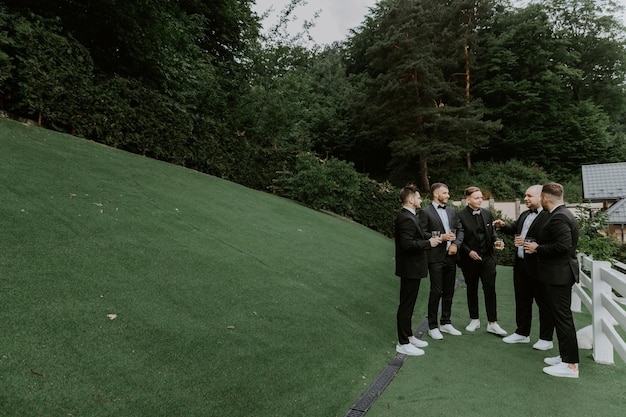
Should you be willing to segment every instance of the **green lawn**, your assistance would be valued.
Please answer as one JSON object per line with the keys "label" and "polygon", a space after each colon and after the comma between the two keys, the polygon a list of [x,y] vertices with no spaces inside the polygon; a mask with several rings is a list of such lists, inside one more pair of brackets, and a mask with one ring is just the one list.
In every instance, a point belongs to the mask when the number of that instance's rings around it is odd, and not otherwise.
{"label": "green lawn", "polygon": [[[427,336],[430,346],[426,348],[427,354],[422,357],[408,359],[393,381],[367,413],[367,417],[407,417],[415,415],[417,410],[430,417],[456,416],[473,417],[526,416],[539,417],[586,417],[590,416],[621,417],[626,410],[626,365],[615,353],[616,365],[596,364],[593,360],[591,350],[580,350],[580,379],[567,379],[551,377],[542,372],[544,358],[559,355],[555,336],[555,348],[545,352],[533,350],[531,346],[538,338],[538,313],[535,306],[533,327],[531,331],[531,344],[504,344],[501,338],[486,332],[484,320],[481,327],[473,334],[465,331],[467,311],[464,284],[458,290],[454,300],[453,315],[464,318],[457,323],[464,334],[458,337],[444,335],[444,341],[433,341]],[[510,333],[515,331],[512,280],[512,268],[499,267],[497,285],[499,323]],[[585,311],[573,314],[577,329],[591,324],[591,315]],[[485,310],[481,300],[481,312]]]}
{"label": "green lawn", "polygon": [[[308,416],[343,416],[395,355],[395,312],[399,283],[393,275],[393,241],[362,226],[300,206],[296,203],[193,171],[105,147],[92,142],[0,118],[0,416],[150,416]],[[498,338],[484,332],[484,326],[477,333],[430,344],[424,357],[409,359],[366,416],[622,416],[626,405],[626,368],[621,360],[614,366],[596,365],[583,350],[580,380],[557,380],[541,373],[543,354],[525,345],[506,345]],[[500,322],[509,332],[514,330],[511,268],[499,268],[498,291]],[[455,298],[453,318],[461,330],[468,323],[463,287]],[[425,282],[416,307],[416,325],[425,315],[428,286]],[[588,314],[576,315],[578,328],[590,323]]]}
{"label": "green lawn", "polygon": [[0,408],[6,416],[341,416],[393,355],[397,282],[393,275],[393,242],[360,225],[302,207],[296,203],[193,171],[108,148],[92,142],[0,119],[0,293],[2,297],[0,349]]}

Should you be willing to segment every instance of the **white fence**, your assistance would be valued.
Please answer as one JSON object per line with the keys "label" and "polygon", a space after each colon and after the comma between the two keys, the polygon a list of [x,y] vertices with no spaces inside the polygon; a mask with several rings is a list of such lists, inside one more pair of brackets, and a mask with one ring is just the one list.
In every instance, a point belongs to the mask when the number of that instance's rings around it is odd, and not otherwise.
{"label": "white fence", "polygon": [[617,324],[626,332],[626,309],[617,302],[619,298],[614,292],[626,297],[626,274],[619,270],[626,271],[626,265],[617,263],[613,267],[610,262],[602,261],[595,261],[586,255],[579,252],[578,256],[580,267],[580,283],[573,286],[571,311],[580,312],[582,303],[592,313],[593,355],[594,359],[597,363],[614,364],[614,350],[626,363],[626,343],[616,329]]}

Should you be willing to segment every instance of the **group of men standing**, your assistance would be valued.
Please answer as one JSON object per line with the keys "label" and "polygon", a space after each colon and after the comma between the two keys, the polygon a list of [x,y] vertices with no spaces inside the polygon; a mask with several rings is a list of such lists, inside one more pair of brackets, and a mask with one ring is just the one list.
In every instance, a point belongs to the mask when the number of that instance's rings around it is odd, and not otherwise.
{"label": "group of men standing", "polygon": [[[430,280],[430,290],[428,302],[428,334],[434,340],[443,340],[443,333],[458,336],[463,334],[452,325],[451,312],[456,280],[456,266],[460,266],[467,288],[467,302],[470,321],[465,330],[473,332],[480,327],[478,291],[482,283],[487,322],[487,332],[503,337],[505,343],[529,343],[533,301],[538,304],[540,325],[539,339],[532,347],[538,350],[553,349],[553,333],[556,328],[560,356],[545,359],[544,372],[552,376],[577,378],[579,361],[576,334],[571,309],[571,287],[578,279],[578,262],[576,256],[578,237],[578,224],[572,213],[564,206],[562,185],[555,183],[531,186],[526,192],[524,201],[527,208],[514,223],[507,224],[501,219],[494,220],[490,211],[482,207],[483,195],[479,187],[469,187],[463,192],[468,206],[458,211],[446,204],[450,197],[449,188],[440,182],[431,186],[432,204],[420,210],[422,197],[414,184],[405,187],[399,192],[403,207],[397,216],[395,224],[396,262],[396,275],[400,277],[400,300],[397,312],[398,342],[396,352],[413,356],[423,355],[428,342],[414,336],[412,329],[412,317],[421,281],[428,276]],[[495,231],[515,236],[514,286],[516,309],[516,331],[510,335],[498,325],[497,318],[495,249],[504,249],[504,244]]]}

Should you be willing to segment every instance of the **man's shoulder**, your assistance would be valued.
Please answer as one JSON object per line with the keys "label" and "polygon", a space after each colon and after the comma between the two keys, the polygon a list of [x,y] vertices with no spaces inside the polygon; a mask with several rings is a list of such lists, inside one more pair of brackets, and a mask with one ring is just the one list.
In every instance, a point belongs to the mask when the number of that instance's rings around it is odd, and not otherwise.
{"label": "man's shoulder", "polygon": [[466,208],[463,208],[457,211],[456,210],[456,215],[462,218],[467,218],[473,215],[472,214],[472,213],[467,210]]}
{"label": "man's shoulder", "polygon": [[562,205],[558,207],[551,213],[551,218],[555,219],[558,218],[565,218],[569,220],[575,220],[576,218],[574,214],[573,214],[566,206]]}

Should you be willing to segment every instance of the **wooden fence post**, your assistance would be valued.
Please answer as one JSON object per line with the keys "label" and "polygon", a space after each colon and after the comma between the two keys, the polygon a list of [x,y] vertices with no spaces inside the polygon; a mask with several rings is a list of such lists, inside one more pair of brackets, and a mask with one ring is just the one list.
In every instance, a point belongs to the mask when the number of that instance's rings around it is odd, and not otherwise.
{"label": "wooden fence post", "polygon": [[594,360],[599,363],[614,364],[613,353],[613,348],[612,344],[604,332],[602,322],[610,323],[612,318],[603,306],[602,299],[603,296],[611,297],[612,288],[608,283],[604,282],[601,276],[601,268],[611,268],[611,263],[606,261],[593,261],[591,273],[592,287],[592,301],[593,309],[592,313],[593,341],[593,352]]}

